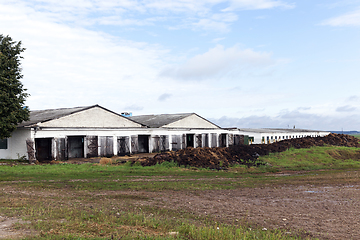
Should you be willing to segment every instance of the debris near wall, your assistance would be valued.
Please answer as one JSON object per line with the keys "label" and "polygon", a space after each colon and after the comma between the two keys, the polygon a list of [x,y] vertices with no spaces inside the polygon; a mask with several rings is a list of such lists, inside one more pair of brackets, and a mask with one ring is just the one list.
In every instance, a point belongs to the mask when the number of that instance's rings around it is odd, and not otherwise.
{"label": "debris near wall", "polygon": [[[201,148],[197,148],[187,147],[186,149],[182,149],[175,152],[169,152],[158,154],[151,158],[148,157],[136,160],[140,162],[142,166],[151,166],[156,164],[160,164],[167,161],[168,162],[174,161],[180,166],[190,166],[199,168],[222,169],[226,169],[229,165],[233,163],[238,162],[239,157],[236,155],[232,155],[232,154],[227,147],[219,148],[221,147],[211,148],[207,147]],[[252,166],[256,165],[254,157],[247,157],[241,160],[241,164]],[[248,146],[242,145],[248,147]]]}
{"label": "debris near wall", "polygon": [[269,152],[281,152],[286,150],[292,147],[299,149],[300,148],[309,148],[313,146],[321,146],[328,145],[335,146],[356,147],[360,147],[359,140],[358,138],[348,135],[332,133],[324,137],[308,137],[302,138],[288,139],[271,144],[267,145]]}
{"label": "debris near wall", "polygon": [[247,167],[264,165],[265,164],[257,159],[260,156],[268,155],[269,153],[282,152],[292,147],[299,149],[300,148],[309,148],[313,146],[322,146],[327,145],[353,147],[360,147],[359,141],[360,140],[352,136],[340,134],[330,134],[324,137],[309,137],[284,140],[270,144],[237,145],[228,147],[218,148],[220,147],[212,148],[194,148],[190,147],[173,152],[160,153],[152,157],[145,157],[133,161],[140,162],[142,166],[150,166],[161,163],[174,161],[180,166],[190,166],[200,168],[221,169],[225,169],[233,164],[247,165]]}

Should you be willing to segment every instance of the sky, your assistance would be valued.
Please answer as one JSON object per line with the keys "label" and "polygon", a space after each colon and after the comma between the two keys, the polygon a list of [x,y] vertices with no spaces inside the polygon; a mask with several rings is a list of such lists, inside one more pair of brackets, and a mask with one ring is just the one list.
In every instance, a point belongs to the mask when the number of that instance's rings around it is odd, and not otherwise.
{"label": "sky", "polygon": [[201,0],[34,0],[0,0],[0,34],[11,37],[15,41],[21,41],[24,48],[22,64],[23,84],[29,94],[26,104],[33,110],[94,105],[98,104],[115,112],[132,112],[133,115],[194,112],[223,127],[254,128],[293,128],[325,130],[360,130],[360,0]]}

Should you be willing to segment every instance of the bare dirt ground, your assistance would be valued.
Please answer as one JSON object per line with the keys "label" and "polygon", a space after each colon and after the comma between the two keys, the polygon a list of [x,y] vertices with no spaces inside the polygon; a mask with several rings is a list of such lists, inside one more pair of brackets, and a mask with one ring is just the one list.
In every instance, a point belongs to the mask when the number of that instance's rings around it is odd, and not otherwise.
{"label": "bare dirt ground", "polygon": [[[292,182],[264,187],[248,188],[242,188],[230,190],[216,190],[194,191],[181,190],[177,191],[167,190],[157,192],[128,190],[120,191],[99,191],[95,194],[106,196],[111,201],[112,196],[119,195],[139,196],[128,198],[133,199],[131,203],[140,207],[145,206],[169,209],[202,217],[208,216],[220,222],[235,223],[245,221],[262,228],[273,229],[283,229],[288,232],[306,231],[310,237],[316,237],[322,239],[360,239],[360,179],[357,171],[348,171],[334,175],[314,176],[314,181],[308,177],[304,183],[301,179]],[[15,229],[15,224],[20,219],[0,217],[0,238],[19,238],[30,233]],[[50,199],[55,196],[69,194],[74,196],[73,192],[66,193],[61,190],[53,190],[44,192],[20,190],[13,186],[8,186],[1,189],[7,194],[22,194],[34,196],[39,196]],[[174,176],[169,178],[155,177],[150,181],[179,181],[183,180]],[[150,180],[140,176],[129,181],[145,182]],[[94,194],[94,192],[87,193],[83,192],[80,194]],[[273,175],[292,175],[286,173]],[[217,178],[217,182],[223,179]],[[300,171],[295,174],[302,174]]]}
{"label": "bare dirt ground", "polygon": [[[262,228],[273,229],[284,229],[289,232],[293,230],[300,230],[308,232],[311,237],[317,237],[321,239],[360,239],[360,182],[353,185],[335,185],[315,186],[311,185],[297,186],[284,186],[276,188],[247,188],[232,190],[183,191],[164,191],[158,192],[136,191],[109,191],[101,193],[109,196],[116,194],[123,194],[142,197],[134,201],[134,205],[164,208],[191,213],[195,216],[209,216],[223,222],[234,223],[245,220]],[[18,238],[30,233],[14,229],[14,223],[21,221],[19,219],[0,217],[0,238]]]}
{"label": "bare dirt ground", "polygon": [[157,193],[142,192],[142,196],[150,197],[150,201],[143,201],[139,204],[145,205],[158,206],[164,208],[177,209],[181,209],[201,216],[208,215],[227,222],[233,223],[244,219],[263,228],[268,228],[302,230],[309,232],[311,236],[323,239],[360,239],[360,185],[337,185],[317,187],[309,185],[307,186],[289,186],[278,188],[248,188],[233,190],[216,190],[196,192],[172,191]]}
{"label": "bare dirt ground", "polygon": [[31,232],[22,230],[18,230],[14,228],[14,225],[17,223],[23,223],[25,222],[21,220],[16,218],[11,218],[0,216],[0,239],[6,239],[19,238],[23,236],[31,234]]}

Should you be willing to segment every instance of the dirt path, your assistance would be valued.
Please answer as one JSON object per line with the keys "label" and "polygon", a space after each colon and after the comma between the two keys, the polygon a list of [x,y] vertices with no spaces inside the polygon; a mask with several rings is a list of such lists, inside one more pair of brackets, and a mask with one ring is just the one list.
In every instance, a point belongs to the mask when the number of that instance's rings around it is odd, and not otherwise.
{"label": "dirt path", "polygon": [[[221,190],[189,191],[185,190],[173,191],[168,190],[157,192],[128,190],[120,191],[99,191],[87,193],[81,191],[82,196],[97,194],[106,196],[106,198],[121,204],[121,200],[111,197],[121,194],[140,196],[136,198],[128,198],[133,199],[131,203],[137,205],[172,209],[176,211],[184,211],[199,216],[209,216],[225,222],[234,223],[243,219],[260,227],[269,229],[302,230],[308,232],[313,236],[322,239],[360,239],[360,180],[357,172],[353,173],[343,173],[319,176],[313,179],[309,178],[303,179],[316,185],[305,184],[305,182],[294,181],[294,186],[290,182],[285,185],[278,185],[274,187],[243,188],[232,190]],[[0,217],[0,238],[16,238],[28,233],[14,229],[14,223],[20,219]],[[3,194],[25,194],[44,197],[44,199],[59,195],[68,194],[56,189],[41,192],[20,190],[12,186],[7,186],[2,188]],[[139,177],[134,176],[136,181],[141,184]],[[163,177],[159,177],[158,181],[163,181]],[[146,177],[141,181],[149,181]],[[73,197],[75,192],[69,192]],[[171,177],[170,180],[177,177]]]}
{"label": "dirt path", "polygon": [[360,239],[360,185],[347,185],[314,187],[310,185],[293,187],[289,186],[278,188],[250,188],[234,190],[220,190],[196,192],[173,191],[169,191],[158,193],[143,193],[152,199],[152,201],[143,201],[141,204],[163,207],[173,209],[181,209],[199,215],[210,215],[219,219],[232,223],[245,218],[261,227],[269,228],[292,229],[304,230],[312,235],[321,239]]}
{"label": "dirt path", "polygon": [[16,218],[12,218],[4,217],[0,216],[0,239],[12,239],[19,238],[22,236],[30,234],[30,232],[27,232],[23,230],[18,230],[14,229],[14,224],[19,223],[23,223],[25,222],[21,220]]}

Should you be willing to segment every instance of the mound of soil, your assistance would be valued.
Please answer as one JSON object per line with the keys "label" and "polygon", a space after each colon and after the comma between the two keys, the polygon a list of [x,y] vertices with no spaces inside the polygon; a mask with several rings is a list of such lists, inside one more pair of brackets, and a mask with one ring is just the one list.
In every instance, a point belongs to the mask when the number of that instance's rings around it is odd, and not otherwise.
{"label": "mound of soil", "polygon": [[232,164],[239,164],[249,166],[257,166],[265,164],[257,160],[259,156],[263,156],[269,154],[269,153],[282,152],[292,147],[299,149],[300,148],[309,148],[313,146],[322,146],[327,145],[353,147],[360,147],[359,139],[349,135],[339,134],[330,134],[324,137],[309,137],[284,140],[270,144],[239,145],[221,148],[217,147],[218,148],[194,148],[190,147],[173,152],[160,153],[152,157],[146,157],[135,160],[134,161],[140,162],[142,166],[151,166],[156,164],[160,164],[164,162],[175,162],[179,165],[215,169],[225,169]]}

